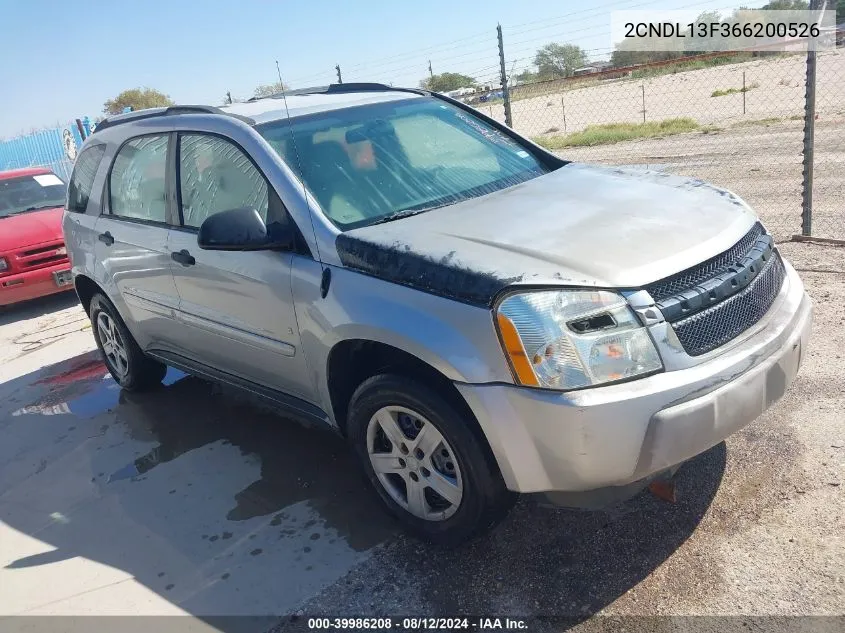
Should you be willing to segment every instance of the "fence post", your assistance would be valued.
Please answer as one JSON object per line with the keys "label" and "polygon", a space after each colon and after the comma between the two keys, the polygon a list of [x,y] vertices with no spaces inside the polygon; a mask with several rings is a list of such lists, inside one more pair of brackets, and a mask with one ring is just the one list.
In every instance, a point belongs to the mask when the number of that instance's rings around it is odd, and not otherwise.
{"label": "fence post", "polygon": [[[812,219],[814,164],[814,133],[816,90],[816,63],[815,38],[808,40],[808,47],[806,63],[804,135],[803,143],[802,204],[802,235],[807,236],[812,235]],[[819,8],[819,0],[811,0],[809,9],[813,12]],[[823,1],[822,6],[827,3]]]}
{"label": "fence post", "polygon": [[743,103],[743,114],[746,114],[746,91],[747,93],[746,84],[746,71],[743,71],[743,83],[742,87]]}
{"label": "fence post", "polygon": [[565,135],[567,132],[565,109],[564,97],[561,97],[561,101],[563,118],[563,129]]}
{"label": "fence post", "polygon": [[642,90],[642,107],[643,123],[647,122],[646,121],[646,114],[645,93],[645,89],[644,82],[641,86]]}
{"label": "fence post", "polygon": [[507,82],[506,68],[501,24],[497,24],[497,30],[498,46],[499,52],[501,81],[504,106],[505,122],[508,127],[513,127],[512,120],[510,97]]}

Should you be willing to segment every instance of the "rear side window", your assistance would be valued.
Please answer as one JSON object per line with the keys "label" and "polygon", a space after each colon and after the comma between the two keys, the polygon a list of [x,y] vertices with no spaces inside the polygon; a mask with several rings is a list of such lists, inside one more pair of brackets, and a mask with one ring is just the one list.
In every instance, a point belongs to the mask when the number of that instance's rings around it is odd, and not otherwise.
{"label": "rear side window", "polygon": [[67,210],[74,213],[85,213],[92,189],[94,179],[105,150],[105,145],[100,144],[88,147],[80,153],[76,161],[67,190]]}
{"label": "rear side window", "polygon": [[223,211],[245,207],[254,208],[266,222],[269,203],[267,182],[262,174],[245,154],[234,144],[217,136],[200,134],[179,134],[179,177],[182,218],[184,226],[198,228],[207,217]]}
{"label": "rear side window", "polygon": [[110,212],[115,216],[162,223],[166,223],[167,199],[166,179],[167,161],[168,135],[151,135],[133,139],[124,144],[118,153],[113,164],[109,182],[110,198]]}

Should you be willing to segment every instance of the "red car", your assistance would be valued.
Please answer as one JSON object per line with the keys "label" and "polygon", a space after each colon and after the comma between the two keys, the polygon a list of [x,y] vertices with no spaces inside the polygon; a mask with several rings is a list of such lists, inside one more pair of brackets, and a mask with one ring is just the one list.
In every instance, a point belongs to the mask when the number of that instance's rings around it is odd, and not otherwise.
{"label": "red car", "polygon": [[47,168],[30,168],[0,172],[0,307],[54,293],[73,289],[70,265],[62,233],[62,216],[66,193],[66,184]]}

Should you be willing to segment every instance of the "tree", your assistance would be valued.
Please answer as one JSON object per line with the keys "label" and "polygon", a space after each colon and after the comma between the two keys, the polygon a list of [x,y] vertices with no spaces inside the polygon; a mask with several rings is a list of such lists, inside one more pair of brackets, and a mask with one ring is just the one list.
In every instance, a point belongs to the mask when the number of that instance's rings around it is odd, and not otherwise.
{"label": "tree", "polygon": [[448,72],[444,72],[425,79],[420,82],[420,87],[436,92],[443,93],[461,88],[476,86],[476,80],[469,76],[458,73]]}
{"label": "tree", "polygon": [[807,10],[809,7],[809,3],[805,0],[772,0],[768,3],[759,9],[764,10]]}
{"label": "tree", "polygon": [[125,107],[131,107],[133,111],[138,110],[156,107],[162,107],[175,105],[168,95],[154,89],[144,87],[125,90],[119,94],[113,99],[107,100],[104,104],[104,112],[108,114],[118,114],[124,111]]}
{"label": "tree", "polygon": [[534,63],[538,69],[539,79],[545,79],[571,76],[577,68],[583,67],[587,62],[587,56],[581,47],[571,44],[550,43],[539,49],[535,56]]}
{"label": "tree", "polygon": [[670,60],[675,59],[684,55],[684,51],[672,50],[649,50],[650,47],[644,45],[637,42],[637,38],[633,38],[618,42],[610,58],[611,66],[617,68]]}
{"label": "tree", "polygon": [[522,84],[533,83],[538,81],[538,77],[537,73],[529,69],[526,69],[514,77],[517,84]]}
{"label": "tree", "polygon": [[261,84],[255,88],[254,96],[259,98],[272,96],[273,95],[278,94],[289,89],[287,85],[280,81],[269,84]]}

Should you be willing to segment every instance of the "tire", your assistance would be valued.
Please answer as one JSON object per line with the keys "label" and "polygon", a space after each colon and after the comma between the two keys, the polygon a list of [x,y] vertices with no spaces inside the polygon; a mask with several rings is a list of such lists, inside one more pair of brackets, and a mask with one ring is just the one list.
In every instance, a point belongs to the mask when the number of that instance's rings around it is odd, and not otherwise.
{"label": "tire", "polygon": [[168,369],[165,365],[146,356],[142,351],[112,304],[102,293],[96,293],[90,302],[90,316],[94,338],[107,368],[114,379],[126,391],[143,391],[160,385]]}
{"label": "tire", "polygon": [[[355,391],[350,401],[347,429],[349,439],[368,479],[387,508],[409,532],[426,541],[449,547],[455,546],[492,527],[505,517],[517,495],[508,491],[496,466],[485,454],[485,448],[470,426],[473,422],[465,419],[455,408],[428,386],[402,376],[383,374],[366,379]],[[415,453],[415,446],[424,448],[429,452]],[[445,497],[436,493],[443,490]]]}

